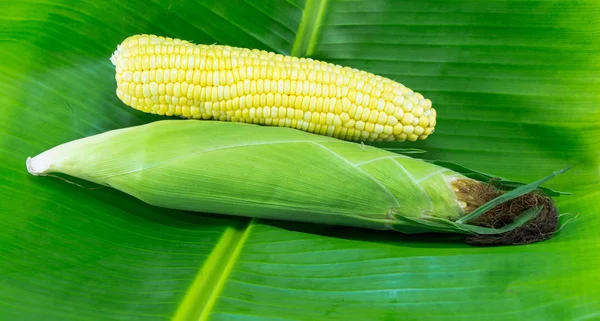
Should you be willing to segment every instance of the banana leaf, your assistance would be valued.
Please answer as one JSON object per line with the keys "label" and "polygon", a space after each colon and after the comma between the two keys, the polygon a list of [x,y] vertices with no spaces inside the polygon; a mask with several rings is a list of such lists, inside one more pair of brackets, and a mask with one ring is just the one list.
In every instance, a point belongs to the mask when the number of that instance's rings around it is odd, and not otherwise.
{"label": "banana leaf", "polygon": [[[2,35],[0,74],[0,193],[0,320],[523,320],[591,320],[600,319],[600,237],[596,230],[600,227],[600,92],[600,4],[596,1],[517,1],[301,0],[97,1],[23,1],[5,2],[0,11]],[[228,217],[156,208],[118,191],[76,180],[75,185],[53,177],[33,178],[25,169],[25,159],[58,144],[111,130],[167,119],[138,112],[118,101],[110,55],[125,37],[139,33],[149,33],[191,40],[196,43],[217,43],[309,57],[366,70],[394,79],[430,98],[438,112],[436,132],[418,143],[378,144],[383,148],[424,150],[415,156],[434,161],[450,162],[513,182],[532,182],[558,169],[572,166],[571,170],[547,183],[546,188],[571,193],[556,198],[561,217],[561,230],[550,240],[525,246],[471,247],[448,235],[407,236],[355,228]]]}

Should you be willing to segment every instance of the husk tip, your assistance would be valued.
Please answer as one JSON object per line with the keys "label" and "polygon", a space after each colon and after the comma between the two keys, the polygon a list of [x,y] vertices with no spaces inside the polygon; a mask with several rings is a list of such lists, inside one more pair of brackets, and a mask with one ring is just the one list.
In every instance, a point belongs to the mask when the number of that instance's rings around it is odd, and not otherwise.
{"label": "husk tip", "polygon": [[34,157],[27,157],[26,162],[26,167],[29,173],[35,176],[41,176],[45,175],[50,168],[50,163],[44,153],[41,154]]}

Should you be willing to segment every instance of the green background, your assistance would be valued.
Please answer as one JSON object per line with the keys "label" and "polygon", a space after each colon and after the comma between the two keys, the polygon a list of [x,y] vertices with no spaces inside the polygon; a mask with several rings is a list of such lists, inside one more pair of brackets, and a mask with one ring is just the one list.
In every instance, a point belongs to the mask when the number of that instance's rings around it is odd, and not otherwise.
{"label": "green background", "polygon": [[[600,93],[600,4],[596,1],[505,0],[483,1],[334,0],[66,1],[24,1],[3,2],[0,18],[0,196],[0,320],[522,320],[600,320]],[[137,112],[117,100],[111,54],[123,39],[141,32],[186,39],[198,43],[217,43],[307,56],[374,72],[398,81],[431,99],[439,115],[435,134],[418,143],[395,145],[428,150],[422,157],[449,161],[514,180],[531,181],[570,165],[574,168],[547,185],[574,194],[558,200],[563,228],[552,240],[526,246],[475,248],[440,236],[411,236],[339,227],[328,227],[179,212],[153,207],[109,188],[79,187],[54,178],[29,176],[25,168],[25,158],[74,139],[163,118]]]}

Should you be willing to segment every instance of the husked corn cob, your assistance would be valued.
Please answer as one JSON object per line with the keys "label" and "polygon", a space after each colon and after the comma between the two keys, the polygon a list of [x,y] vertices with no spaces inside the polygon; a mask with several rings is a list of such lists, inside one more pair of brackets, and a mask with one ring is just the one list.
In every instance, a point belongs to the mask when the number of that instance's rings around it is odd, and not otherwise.
{"label": "husked corn cob", "polygon": [[298,58],[264,51],[218,45],[196,45],[184,40],[148,35],[135,35],[124,40],[110,58],[116,69],[117,95],[127,105],[142,111],[155,114],[198,119],[227,121],[289,127],[346,140],[377,141],[414,141],[425,138],[433,132],[436,122],[436,112],[431,106],[430,100],[395,81],[363,71],[306,58]]}

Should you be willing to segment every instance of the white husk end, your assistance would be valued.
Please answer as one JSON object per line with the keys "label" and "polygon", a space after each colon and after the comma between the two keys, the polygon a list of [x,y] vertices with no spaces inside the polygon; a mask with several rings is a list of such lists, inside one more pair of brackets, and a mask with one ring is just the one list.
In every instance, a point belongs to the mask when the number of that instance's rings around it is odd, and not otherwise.
{"label": "white husk end", "polygon": [[50,172],[51,162],[50,163],[51,157],[51,151],[46,151],[32,158],[28,157],[26,161],[26,166],[29,173],[36,176],[41,176],[45,175]]}

